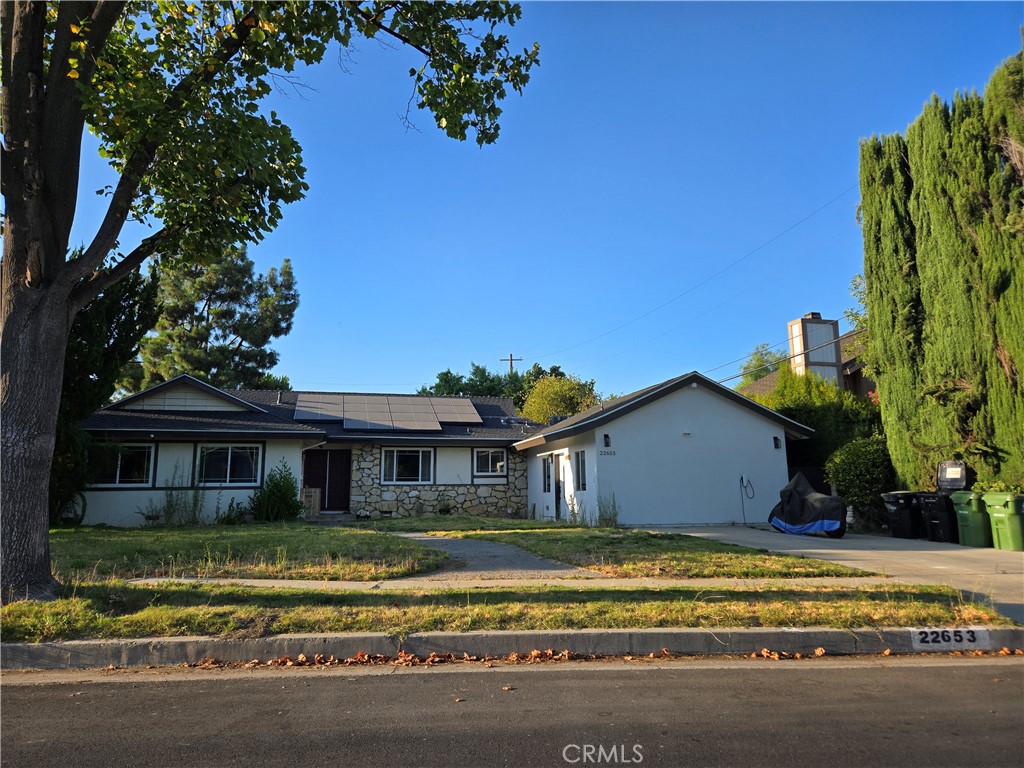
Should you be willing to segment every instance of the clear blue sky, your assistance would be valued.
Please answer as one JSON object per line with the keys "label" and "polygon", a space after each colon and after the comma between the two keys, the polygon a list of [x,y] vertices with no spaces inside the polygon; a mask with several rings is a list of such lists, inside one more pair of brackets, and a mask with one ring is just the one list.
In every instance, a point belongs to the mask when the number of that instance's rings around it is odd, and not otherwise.
{"label": "clear blue sky", "polygon": [[[601,393],[625,393],[692,370],[707,371],[748,354],[759,342],[784,342],[787,321],[813,310],[838,320],[850,305],[849,282],[862,268],[862,240],[856,220],[859,139],[906,129],[933,93],[950,100],[956,90],[982,89],[998,63],[1019,50],[1024,4],[1009,3],[762,3],[527,3],[511,36],[519,48],[540,42],[541,62],[523,96],[508,97],[499,142],[483,149],[444,138],[424,112],[412,115],[421,132],[407,131],[399,120],[412,90],[407,70],[418,62],[412,54],[363,40],[343,68],[334,52],[301,76],[310,89],[273,94],[269,104],[292,127],[303,147],[310,190],[305,200],[287,207],[282,225],[250,253],[261,271],[292,258],[302,300],[291,335],[274,343],[282,358],[276,373],[289,375],[293,388],[410,393],[446,368],[467,373],[471,360],[499,371],[510,352],[521,371],[538,361],[595,380]],[[86,163],[76,236],[89,238],[99,209],[91,191],[108,182],[99,158]],[[721,379],[737,372],[736,363],[708,374]]]}

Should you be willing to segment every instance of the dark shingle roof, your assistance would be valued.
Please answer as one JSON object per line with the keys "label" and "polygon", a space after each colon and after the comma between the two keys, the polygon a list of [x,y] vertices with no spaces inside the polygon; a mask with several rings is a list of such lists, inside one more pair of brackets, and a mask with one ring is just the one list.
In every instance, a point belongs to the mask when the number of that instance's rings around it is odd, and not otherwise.
{"label": "dark shingle roof", "polygon": [[[376,442],[511,443],[535,432],[539,427],[518,417],[511,399],[491,397],[468,397],[482,419],[482,424],[443,424],[440,431],[421,432],[394,430],[372,432],[345,430],[342,422],[300,422],[293,419],[297,395],[316,393],[270,390],[235,390],[222,393],[230,400],[254,406],[250,411],[149,411],[125,409],[120,406],[138,399],[137,394],[96,412],[82,423],[87,431],[122,437],[147,433],[164,437],[282,437],[327,440],[334,442]],[[195,384],[192,377],[176,377],[172,382]],[[212,388],[199,381],[203,391]],[[367,394],[363,393],[331,393],[336,394]]]}

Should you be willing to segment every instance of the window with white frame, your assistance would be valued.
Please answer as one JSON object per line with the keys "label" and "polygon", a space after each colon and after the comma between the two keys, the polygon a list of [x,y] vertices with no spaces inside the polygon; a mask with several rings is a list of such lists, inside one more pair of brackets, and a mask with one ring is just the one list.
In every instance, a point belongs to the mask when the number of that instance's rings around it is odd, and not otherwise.
{"label": "window with white frame", "polygon": [[399,448],[382,448],[382,474],[381,481],[385,484],[429,484],[433,482],[433,449]]}
{"label": "window with white frame", "polygon": [[507,474],[506,467],[507,455],[505,449],[474,449],[474,474],[477,476],[504,476]]}
{"label": "window with white frame", "polygon": [[586,491],[586,460],[585,451],[575,451],[575,489],[578,491]]}
{"label": "window with white frame", "polygon": [[198,485],[259,485],[261,446],[253,443],[243,445],[201,445],[199,449],[196,481]]}
{"label": "window with white frame", "polygon": [[543,486],[543,493],[551,493],[551,472],[552,462],[549,457],[544,457],[542,460]]}
{"label": "window with white frame", "polygon": [[130,444],[114,446],[97,446],[89,451],[89,467],[93,486],[143,486],[152,484],[154,446],[150,444]]}

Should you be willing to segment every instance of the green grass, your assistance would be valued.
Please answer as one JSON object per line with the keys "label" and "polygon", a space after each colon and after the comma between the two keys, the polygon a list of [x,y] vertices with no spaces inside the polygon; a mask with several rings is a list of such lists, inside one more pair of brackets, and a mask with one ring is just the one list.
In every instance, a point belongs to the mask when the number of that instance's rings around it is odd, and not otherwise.
{"label": "green grass", "polygon": [[281,523],[264,525],[126,529],[93,527],[54,529],[49,533],[54,572],[60,580],[69,582],[107,578],[174,577],[226,577],[355,580],[359,581],[396,578],[437,569],[448,558],[444,552],[376,531],[310,527],[300,523]]}
{"label": "green grass", "polygon": [[756,589],[599,589],[548,587],[431,592],[407,591],[339,592],[305,589],[280,589],[170,582],[150,586],[110,581],[65,586],[58,600],[50,602],[24,601],[8,604],[0,610],[0,638],[5,642],[35,642],[93,638],[131,638],[155,636],[214,635],[249,637],[288,633],[383,632],[404,636],[419,631],[540,630],[592,628],[765,627],[827,626],[849,628],[900,626],[948,626],[1011,623],[986,606],[966,601],[952,588],[902,585],[849,588],[831,587],[790,589],[778,585]]}
{"label": "green grass", "polygon": [[564,522],[541,521],[510,518],[495,518],[466,515],[439,515],[431,517],[407,518],[385,518],[369,521],[363,521],[352,524],[354,528],[391,532],[475,531],[490,530],[523,530],[576,528]]}
{"label": "green grass", "polygon": [[495,532],[454,532],[449,535],[467,538],[479,538],[516,545],[541,557],[601,572],[614,577],[711,578],[771,578],[867,576],[871,573],[828,561],[774,553],[678,534],[586,528],[562,529],[542,531],[515,530]]}

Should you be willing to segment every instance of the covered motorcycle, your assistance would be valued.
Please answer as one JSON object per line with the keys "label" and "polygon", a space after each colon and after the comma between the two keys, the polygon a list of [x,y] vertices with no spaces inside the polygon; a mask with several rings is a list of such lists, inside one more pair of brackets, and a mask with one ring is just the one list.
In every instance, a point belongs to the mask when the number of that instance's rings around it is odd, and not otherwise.
{"label": "covered motorcycle", "polygon": [[773,509],[769,517],[770,524],[781,532],[793,534],[823,533],[834,538],[840,538],[846,533],[846,503],[842,498],[823,494],[816,491],[801,473],[797,473],[780,492],[780,501]]}

